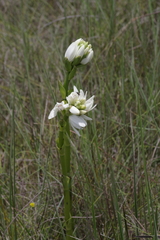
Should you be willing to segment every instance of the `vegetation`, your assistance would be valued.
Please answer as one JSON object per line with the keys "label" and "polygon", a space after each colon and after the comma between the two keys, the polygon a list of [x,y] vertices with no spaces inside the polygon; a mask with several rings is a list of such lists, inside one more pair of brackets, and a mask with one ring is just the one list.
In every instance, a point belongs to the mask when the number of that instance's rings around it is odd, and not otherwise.
{"label": "vegetation", "polygon": [[74,85],[88,92],[88,97],[95,95],[96,109],[89,114],[93,119],[81,133],[81,138],[71,131],[72,151],[72,160],[71,164],[74,225],[75,239],[98,240],[111,240],[146,239],[141,236],[157,240],[160,232],[160,110],[160,2],[155,0],[125,0],[121,1],[111,0],[90,0],[82,1],[28,0],[2,1],[0,3],[0,47],[1,51],[0,62],[0,88],[1,94],[0,111],[1,115],[0,140],[0,238],[4,240],[46,239],[65,240],[64,224],[62,179],[58,152],[56,148],[56,139],[58,131],[58,123],[57,119],[49,121],[47,116],[57,101],[61,101],[58,85],[58,81],[63,81],[65,74],[63,58],[65,52],[70,43],[81,37],[92,44],[94,52],[94,59],[83,70],[79,69],[70,86]]}

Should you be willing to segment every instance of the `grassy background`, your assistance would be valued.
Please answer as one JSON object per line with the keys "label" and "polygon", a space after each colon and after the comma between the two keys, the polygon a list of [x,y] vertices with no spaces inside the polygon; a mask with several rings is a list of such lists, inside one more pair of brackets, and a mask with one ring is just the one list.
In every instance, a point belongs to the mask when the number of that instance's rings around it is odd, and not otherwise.
{"label": "grassy background", "polygon": [[[156,240],[160,230],[160,107],[160,2],[155,0],[83,0],[79,1],[31,0],[0,0],[0,47],[1,51],[0,62],[0,89],[1,95],[0,110],[1,116],[0,133],[0,235],[2,240],[45,239],[64,240],[63,221],[63,191],[61,181],[61,171],[55,141],[58,129],[58,119],[48,121],[47,116],[57,100],[61,102],[58,86],[58,81],[63,81],[65,74],[63,60],[64,52],[71,42],[81,37],[91,43],[95,54],[93,61],[85,67],[79,70],[70,87],[74,84],[88,92],[88,97],[94,94],[97,107],[90,115],[93,119],[81,133],[81,138],[71,133],[72,147],[73,197],[73,212],[75,224],[75,239],[98,240],[114,239],[119,240],[137,239],[136,236],[151,236]],[[35,209],[29,206],[29,202],[35,202]]]}

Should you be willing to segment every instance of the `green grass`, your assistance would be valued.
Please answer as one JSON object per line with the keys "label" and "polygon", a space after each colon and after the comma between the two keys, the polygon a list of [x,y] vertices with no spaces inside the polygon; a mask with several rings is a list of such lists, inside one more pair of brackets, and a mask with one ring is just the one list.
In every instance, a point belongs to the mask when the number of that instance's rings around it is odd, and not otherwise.
{"label": "green grass", "polygon": [[[81,133],[81,138],[71,132],[72,148],[72,170],[73,210],[76,239],[97,240],[102,240],[112,239],[119,240],[138,239],[134,236],[151,236],[156,240],[160,234],[160,137],[160,22],[160,3],[154,0],[105,1],[107,0],[67,1],[19,0],[11,1],[7,0],[0,3],[0,47],[1,51],[0,62],[0,88],[1,94],[0,111],[1,115],[0,140],[0,236],[3,240],[48,239],[61,240],[65,239],[63,211],[63,191],[61,181],[61,172],[58,153],[55,142],[58,132],[58,119],[50,121],[47,118],[56,101],[61,101],[58,85],[58,81],[63,81],[65,74],[63,58],[66,49],[71,42],[81,37],[91,43],[94,50],[94,59],[86,67],[79,69],[70,86],[74,85],[88,91],[88,96],[95,95],[96,109],[90,115],[93,119]],[[35,202],[36,208],[29,207],[30,202]]]}

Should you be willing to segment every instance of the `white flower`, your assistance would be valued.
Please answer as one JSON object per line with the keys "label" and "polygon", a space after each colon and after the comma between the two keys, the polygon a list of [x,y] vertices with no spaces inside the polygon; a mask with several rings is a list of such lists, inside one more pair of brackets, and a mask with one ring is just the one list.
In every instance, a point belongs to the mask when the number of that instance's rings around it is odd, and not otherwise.
{"label": "white flower", "polygon": [[58,111],[61,111],[65,109],[69,108],[69,105],[64,103],[64,101],[63,101],[60,103],[57,102],[55,106],[51,111],[48,117],[48,119],[52,119],[53,118],[57,115]]}
{"label": "white flower", "polygon": [[94,109],[97,106],[95,105],[94,104],[94,96],[93,96],[87,100],[86,101],[87,96],[87,92],[85,93],[84,94],[83,90],[78,91],[78,90],[74,85],[73,92],[68,96],[67,96],[65,101],[63,101],[60,103],[57,102],[55,106],[50,113],[48,119],[54,118],[57,114],[58,111],[62,111],[66,109],[68,111],[69,119],[70,124],[73,129],[78,136],[80,136],[79,132],[77,131],[87,126],[87,120],[93,120],[85,115],[85,114],[90,111]]}
{"label": "white flower", "polygon": [[77,135],[80,136],[79,132],[77,131],[87,126],[87,120],[92,120],[92,119],[84,115],[85,114],[90,111],[94,109],[97,106],[95,105],[94,104],[94,96],[93,96],[87,100],[86,99],[87,95],[87,91],[84,95],[83,89],[78,92],[77,88],[74,85],[74,92],[73,92],[66,98],[70,107],[69,106],[69,110],[72,115],[69,116],[69,121],[71,126]]}
{"label": "white flower", "polygon": [[72,114],[77,115],[83,115],[92,110],[96,105],[93,106],[94,102],[94,96],[93,96],[87,100],[86,101],[87,93],[87,92],[84,94],[83,90],[78,91],[76,87],[74,85],[74,91],[67,97],[66,98],[68,103],[70,107],[69,110]]}
{"label": "white flower", "polygon": [[85,41],[81,38],[72,43],[70,45],[67,49],[65,53],[65,58],[67,58],[69,62],[73,62],[75,59],[80,57],[79,61],[75,64],[81,64],[79,63],[83,64],[83,65],[88,63],[93,57],[93,52],[91,44],[87,44],[89,43]]}

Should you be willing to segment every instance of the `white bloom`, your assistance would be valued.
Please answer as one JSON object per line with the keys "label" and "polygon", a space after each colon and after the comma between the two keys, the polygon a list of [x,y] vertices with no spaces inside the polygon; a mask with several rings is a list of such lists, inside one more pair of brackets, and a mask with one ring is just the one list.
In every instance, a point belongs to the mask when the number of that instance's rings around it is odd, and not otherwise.
{"label": "white bloom", "polygon": [[67,97],[66,98],[68,103],[70,107],[69,110],[72,114],[77,115],[83,115],[92,110],[96,105],[93,106],[94,102],[94,96],[93,96],[87,100],[86,101],[87,93],[87,92],[84,94],[83,90],[80,90],[79,93],[77,89],[74,85],[74,91]]}
{"label": "white bloom", "polygon": [[59,110],[60,111],[61,111],[65,109],[69,108],[69,104],[65,104],[63,100],[61,103],[59,103],[57,102],[55,106],[51,111],[48,117],[48,119],[54,118],[57,114]]}
{"label": "white bloom", "polygon": [[93,56],[93,52],[91,44],[87,44],[89,43],[85,41],[81,38],[72,43],[70,45],[67,49],[65,53],[65,58],[67,58],[69,62],[73,62],[76,58],[80,57],[80,59],[78,63],[75,64],[77,64],[81,63],[82,65],[86,64],[91,60]]}
{"label": "white bloom", "polygon": [[78,91],[78,90],[74,85],[73,91],[70,95],[66,97],[66,101],[63,101],[60,103],[57,102],[55,106],[50,113],[48,119],[54,118],[57,114],[58,111],[68,110],[69,117],[69,121],[71,126],[77,135],[78,133],[79,137],[80,135],[78,131],[79,130],[87,126],[87,120],[93,120],[85,115],[85,114],[90,111],[94,109],[97,106],[95,105],[94,104],[94,96],[93,96],[87,100],[86,101],[87,96],[87,92],[85,93],[84,94],[83,90]]}
{"label": "white bloom", "polygon": [[83,89],[78,92],[77,88],[74,86],[74,92],[73,92],[66,98],[68,101],[68,103],[70,106],[69,110],[72,115],[69,116],[69,121],[71,126],[77,135],[81,136],[80,135],[78,131],[79,130],[85,127],[86,127],[87,123],[86,120],[92,120],[92,119],[84,115],[85,114],[90,111],[96,107],[96,105],[94,105],[94,96],[93,96],[87,100],[86,99],[87,95],[87,91],[84,95]]}

